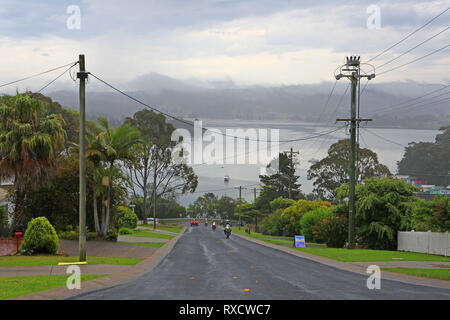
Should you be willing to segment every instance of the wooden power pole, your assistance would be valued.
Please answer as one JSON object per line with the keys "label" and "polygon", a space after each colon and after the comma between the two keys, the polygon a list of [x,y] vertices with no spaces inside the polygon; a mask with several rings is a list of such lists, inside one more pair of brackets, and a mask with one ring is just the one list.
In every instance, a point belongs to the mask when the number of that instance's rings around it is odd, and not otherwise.
{"label": "wooden power pole", "polygon": [[346,59],[346,64],[340,67],[340,74],[336,75],[336,81],[343,77],[347,77],[351,83],[351,90],[350,119],[336,119],[336,121],[342,121],[350,123],[350,145],[349,168],[349,219],[348,242],[348,248],[354,248],[355,240],[355,231],[354,218],[356,213],[355,206],[356,167],[357,150],[356,139],[356,135],[357,125],[359,128],[359,122],[364,121],[371,121],[371,119],[361,119],[356,117],[356,107],[357,87],[361,77],[365,77],[369,80],[373,79],[376,75],[374,73],[369,75],[361,75],[360,70],[360,58],[355,56]]}
{"label": "wooden power pole", "polygon": [[79,158],[79,261],[82,262],[86,261],[86,145],[85,134],[86,130],[85,125],[85,84],[88,74],[85,70],[85,58],[83,54],[79,54],[79,71],[76,78],[80,79],[79,90],[80,116],[80,120],[79,143],[80,147]]}

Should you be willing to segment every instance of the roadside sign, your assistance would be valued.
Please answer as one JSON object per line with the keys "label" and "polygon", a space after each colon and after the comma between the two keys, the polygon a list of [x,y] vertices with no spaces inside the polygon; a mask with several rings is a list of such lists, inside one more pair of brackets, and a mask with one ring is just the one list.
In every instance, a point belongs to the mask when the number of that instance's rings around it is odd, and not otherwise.
{"label": "roadside sign", "polygon": [[304,236],[295,236],[295,247],[299,247],[303,248],[306,247],[305,243],[305,239]]}

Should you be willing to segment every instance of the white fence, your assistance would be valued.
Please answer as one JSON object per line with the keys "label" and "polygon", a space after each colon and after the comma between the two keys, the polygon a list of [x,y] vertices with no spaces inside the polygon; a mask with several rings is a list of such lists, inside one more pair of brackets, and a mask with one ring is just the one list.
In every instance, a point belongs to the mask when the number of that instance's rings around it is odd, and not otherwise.
{"label": "white fence", "polygon": [[412,231],[410,232],[398,232],[398,251],[406,251],[424,253],[440,255],[446,256],[450,256],[450,234],[447,232],[443,233],[433,232],[416,232]]}

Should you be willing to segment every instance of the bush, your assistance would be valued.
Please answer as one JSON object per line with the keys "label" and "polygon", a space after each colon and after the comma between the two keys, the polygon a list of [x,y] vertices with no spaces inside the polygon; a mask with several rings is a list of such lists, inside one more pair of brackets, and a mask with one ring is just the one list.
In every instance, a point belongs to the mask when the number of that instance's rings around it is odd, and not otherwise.
{"label": "bush", "polygon": [[317,209],[307,212],[303,216],[300,221],[301,232],[305,237],[306,241],[311,242],[320,242],[317,236],[317,232],[316,234],[312,233],[319,228],[318,227],[323,220],[333,215],[333,209],[317,208]]}
{"label": "bush", "polygon": [[283,235],[283,229],[284,229],[281,217],[282,210],[280,209],[279,209],[274,212],[263,218],[260,228],[261,232],[266,235],[277,236]]}
{"label": "bush", "polygon": [[[79,239],[79,235],[78,231],[60,231],[62,232],[58,232],[58,236],[60,239],[73,240],[77,240]],[[103,238],[100,236],[95,232],[87,232],[86,235],[86,240],[99,240]]]}
{"label": "bush", "polygon": [[59,240],[55,230],[48,220],[44,217],[39,217],[31,220],[28,224],[27,229],[24,236],[24,240],[20,248],[20,252],[25,254],[42,253],[56,254],[59,246]]}
{"label": "bush", "polygon": [[116,209],[116,217],[115,215],[116,222],[115,224],[117,229],[124,227],[129,229],[133,229],[137,227],[138,218],[136,214],[129,208],[124,206],[118,206]]}
{"label": "bush", "polygon": [[348,221],[347,217],[343,214],[333,214],[322,220],[318,226],[317,230],[313,231],[314,236],[315,235],[319,242],[327,244],[327,247],[336,248],[343,248],[348,238]]}
{"label": "bush", "polygon": [[119,230],[119,235],[129,235],[133,233],[133,230],[128,228],[122,227]]}
{"label": "bush", "polygon": [[109,229],[105,238],[105,240],[110,241],[117,242],[118,233],[117,232],[115,229]]}
{"label": "bush", "polygon": [[0,206],[0,237],[7,237],[11,235],[10,232],[11,232],[8,220],[8,214],[6,209],[2,206]]}

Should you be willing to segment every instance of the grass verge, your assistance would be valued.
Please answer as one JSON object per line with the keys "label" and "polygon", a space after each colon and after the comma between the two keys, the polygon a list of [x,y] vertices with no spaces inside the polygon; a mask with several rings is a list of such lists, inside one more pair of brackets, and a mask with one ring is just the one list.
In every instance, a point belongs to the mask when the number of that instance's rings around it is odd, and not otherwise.
{"label": "grass verge", "polygon": [[[156,229],[157,230],[167,231],[175,233],[179,233],[183,227],[184,226],[178,225],[158,225]],[[153,226],[149,225],[140,225],[137,227],[142,227],[147,228],[151,230],[153,230]]]}
{"label": "grass verge", "polygon": [[126,236],[143,237],[150,238],[167,239],[171,240],[170,239],[174,238],[174,236],[160,233],[143,231],[135,231],[131,234]]}
{"label": "grass verge", "polygon": [[[78,257],[65,257],[53,255],[36,255],[34,256],[4,256],[0,257],[0,267],[30,266],[41,266],[56,265],[60,262],[73,262],[78,261]],[[112,257],[102,257],[88,256],[87,258],[88,264],[94,265],[97,264],[122,265],[135,265],[144,259],[138,258]]]}
{"label": "grass verge", "polygon": [[352,250],[341,248],[330,248],[309,247],[305,248],[294,248],[297,250],[327,258],[344,262],[371,262],[394,261],[450,261],[450,257],[411,252],[381,250],[359,249],[352,249]]}
{"label": "grass verge", "polygon": [[[54,275],[50,276],[22,276],[4,277],[0,277],[0,300],[3,300],[21,296],[39,292],[60,287],[65,286],[67,279],[70,275]],[[106,276],[107,275],[81,275],[81,281],[87,281]]]}
{"label": "grass verge", "polygon": [[415,276],[422,277],[431,278],[450,281],[450,269],[438,269],[416,268],[382,268],[382,270],[405,274]]}
{"label": "grass verge", "polygon": [[119,243],[131,244],[132,245],[143,246],[152,247],[156,247],[158,248],[163,246],[164,244],[165,246],[165,242],[147,242],[143,243],[135,242],[130,242],[120,241]]}

